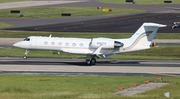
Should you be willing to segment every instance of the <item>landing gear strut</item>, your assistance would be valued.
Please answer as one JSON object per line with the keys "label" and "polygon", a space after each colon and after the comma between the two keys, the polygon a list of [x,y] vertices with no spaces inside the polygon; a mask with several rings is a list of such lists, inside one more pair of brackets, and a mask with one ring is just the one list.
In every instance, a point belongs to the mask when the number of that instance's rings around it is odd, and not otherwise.
{"label": "landing gear strut", "polygon": [[87,55],[86,57],[86,61],[87,65],[95,65],[96,63],[96,57],[98,56],[94,55]]}
{"label": "landing gear strut", "polygon": [[25,55],[22,57],[25,59],[27,59],[27,57],[29,50],[26,50]]}

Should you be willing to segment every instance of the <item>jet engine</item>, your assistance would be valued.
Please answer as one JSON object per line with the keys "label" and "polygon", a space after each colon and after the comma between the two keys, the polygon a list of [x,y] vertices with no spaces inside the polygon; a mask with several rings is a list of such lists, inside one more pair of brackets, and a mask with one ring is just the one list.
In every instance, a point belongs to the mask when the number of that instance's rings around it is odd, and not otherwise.
{"label": "jet engine", "polygon": [[124,44],[118,41],[114,41],[113,39],[101,38],[95,38],[97,39],[92,39],[91,43],[90,44],[91,47],[96,48],[98,48],[101,44],[102,46],[102,48],[118,48],[123,47]]}

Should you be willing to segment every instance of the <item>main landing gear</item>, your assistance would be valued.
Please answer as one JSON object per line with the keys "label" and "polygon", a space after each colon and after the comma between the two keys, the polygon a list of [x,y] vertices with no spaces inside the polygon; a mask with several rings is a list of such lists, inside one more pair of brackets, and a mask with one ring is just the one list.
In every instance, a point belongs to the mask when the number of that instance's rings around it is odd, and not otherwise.
{"label": "main landing gear", "polygon": [[26,50],[25,55],[22,57],[25,59],[27,59],[27,57],[29,50]]}
{"label": "main landing gear", "polygon": [[95,65],[96,63],[96,57],[99,58],[95,55],[87,55],[86,57],[86,61],[87,65]]}

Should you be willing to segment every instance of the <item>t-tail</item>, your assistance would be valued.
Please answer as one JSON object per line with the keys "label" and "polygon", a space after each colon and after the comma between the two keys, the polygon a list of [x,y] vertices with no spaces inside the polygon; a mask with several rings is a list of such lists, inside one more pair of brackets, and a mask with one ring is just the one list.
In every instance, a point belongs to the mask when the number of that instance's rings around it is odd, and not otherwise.
{"label": "t-tail", "polygon": [[124,46],[123,50],[126,51],[133,51],[146,49],[150,48],[150,45],[159,27],[166,27],[166,25],[159,24],[155,23],[145,23],[131,36],[133,37],[131,37],[126,41],[128,42],[127,45]]}

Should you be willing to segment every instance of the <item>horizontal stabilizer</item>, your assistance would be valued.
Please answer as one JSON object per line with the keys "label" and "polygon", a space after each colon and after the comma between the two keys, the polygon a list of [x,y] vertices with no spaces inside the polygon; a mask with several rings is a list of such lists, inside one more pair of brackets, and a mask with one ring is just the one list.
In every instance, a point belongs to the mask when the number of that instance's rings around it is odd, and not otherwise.
{"label": "horizontal stabilizer", "polygon": [[147,27],[147,26],[150,27],[167,27],[167,25],[160,24],[152,23],[145,23],[144,26]]}

